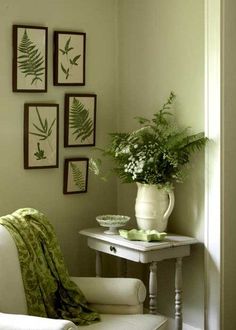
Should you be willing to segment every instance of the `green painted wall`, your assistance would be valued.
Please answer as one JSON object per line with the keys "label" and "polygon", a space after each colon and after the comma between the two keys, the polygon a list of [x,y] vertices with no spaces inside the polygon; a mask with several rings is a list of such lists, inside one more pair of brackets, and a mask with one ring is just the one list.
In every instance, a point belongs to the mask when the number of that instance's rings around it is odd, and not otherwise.
{"label": "green painted wall", "polygon": [[[89,176],[88,193],[75,195],[63,195],[63,167],[65,158],[90,156],[93,148],[63,148],[64,93],[97,93],[97,144],[101,146],[104,142],[107,132],[115,129],[116,105],[116,73],[117,57],[116,22],[117,18],[116,1],[108,0],[76,0],[36,1],[24,0],[20,1],[10,0],[0,0],[0,16],[1,20],[0,39],[2,43],[0,61],[1,82],[0,95],[0,147],[1,153],[0,176],[0,211],[2,215],[9,213],[21,207],[34,207],[48,215],[56,230],[71,273],[85,275],[94,273],[94,254],[88,250],[84,238],[79,238],[78,229],[95,226],[95,215],[116,211],[116,192],[113,179],[105,184],[92,175]],[[49,31],[48,40],[48,93],[12,93],[11,69],[12,45],[12,24],[17,24],[47,26]],[[59,165],[58,169],[23,170],[23,111],[25,102],[54,102],[59,104],[60,108]],[[86,32],[87,36],[86,73],[86,85],[82,87],[73,86],[67,87],[54,87],[52,82],[53,48],[53,30],[78,31]]]}
{"label": "green painted wall", "polygon": [[[105,183],[90,174],[87,194],[64,196],[62,192],[64,158],[93,155],[92,148],[63,148],[64,93],[94,92],[98,95],[97,114],[97,145],[102,146],[107,140],[107,133],[116,130],[127,130],[135,127],[134,116],[143,115],[150,115],[156,111],[173,89],[177,95],[176,112],[180,124],[191,126],[195,132],[204,128],[203,90],[204,84],[204,1],[186,0],[75,0],[28,1],[0,0],[1,10],[0,14],[1,22],[0,39],[2,43],[0,62],[1,77],[0,102],[0,146],[1,154],[0,177],[0,208],[1,214],[9,213],[20,207],[31,206],[39,209],[48,215],[56,229],[70,272],[75,275],[94,275],[94,253],[87,248],[85,238],[79,238],[77,233],[79,229],[94,226],[96,214],[118,212],[133,215],[133,225],[135,225],[134,215],[135,185],[118,185],[118,197],[115,177]],[[12,93],[11,68],[12,44],[11,32],[13,24],[43,25],[49,27],[48,80],[48,93],[41,94],[25,93]],[[59,169],[23,170],[23,107],[25,102],[54,102],[60,104],[60,130]],[[87,33],[86,83],[85,87],[54,87],[52,83],[52,39],[54,30],[81,31]],[[194,236],[203,242],[204,194],[204,163],[203,154],[198,154],[193,160],[189,177],[184,184],[176,187],[176,206],[171,220],[169,229],[180,233]],[[200,244],[192,249],[192,256],[184,262],[184,321],[196,327],[203,328],[203,252]],[[173,316],[173,266],[173,262],[162,262],[158,268],[159,308],[161,312]],[[147,270],[130,262],[129,267],[129,274],[146,279]],[[112,274],[110,265],[115,261],[108,258],[106,266]]]}
{"label": "green painted wall", "polygon": [[[192,126],[192,131],[197,132],[204,129],[204,1],[186,0],[148,0],[144,1],[120,0],[119,7],[119,97],[118,126],[120,130],[127,130],[135,128],[134,116],[151,116],[164,102],[172,89],[178,95],[175,110],[179,125]],[[203,152],[193,157],[189,175],[184,184],[178,185],[175,190],[176,202],[175,208],[170,220],[168,230],[196,237],[202,242],[204,234],[204,161]],[[203,329],[204,317],[204,259],[202,243],[192,249],[192,255],[184,261],[184,322]],[[173,262],[162,262],[158,268],[159,308],[162,313],[173,316],[174,280],[173,276],[174,266]],[[119,185],[118,196],[118,208],[119,212],[132,215],[134,220],[134,205],[137,188],[133,185]],[[147,272],[139,267],[132,264],[130,268],[130,273],[135,274],[134,269],[139,271],[141,277],[146,278]]]}

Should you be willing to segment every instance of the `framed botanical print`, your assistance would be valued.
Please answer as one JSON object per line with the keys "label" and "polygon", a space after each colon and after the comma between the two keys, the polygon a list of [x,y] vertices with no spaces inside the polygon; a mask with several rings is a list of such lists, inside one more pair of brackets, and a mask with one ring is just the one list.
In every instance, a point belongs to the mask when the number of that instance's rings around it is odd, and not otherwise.
{"label": "framed botanical print", "polygon": [[13,25],[13,56],[12,69],[13,91],[16,92],[47,92],[47,51],[48,35],[48,31],[47,27],[43,27],[22,25]]}
{"label": "framed botanical print", "polygon": [[86,41],[86,34],[81,32],[66,32],[54,31],[54,85],[85,85],[85,63]]}
{"label": "framed botanical print", "polygon": [[24,168],[26,169],[49,168],[58,167],[58,146],[59,108],[58,104],[30,103],[26,103],[24,109]]}
{"label": "framed botanical print", "polygon": [[87,192],[88,172],[88,158],[72,158],[68,159],[65,159],[64,168],[64,176],[63,193],[66,194],[84,193]]}
{"label": "framed botanical print", "polygon": [[65,124],[64,133],[64,147],[95,146],[96,117],[96,102],[97,98],[95,94],[65,94],[65,115],[64,126]]}

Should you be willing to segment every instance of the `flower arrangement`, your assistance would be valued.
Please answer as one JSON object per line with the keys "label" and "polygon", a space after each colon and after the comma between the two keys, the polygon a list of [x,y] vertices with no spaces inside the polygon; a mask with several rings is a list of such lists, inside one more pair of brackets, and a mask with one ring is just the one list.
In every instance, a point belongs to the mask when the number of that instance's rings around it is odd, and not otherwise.
{"label": "flower arrangement", "polygon": [[[173,188],[174,182],[182,182],[184,177],[184,166],[189,163],[191,154],[203,148],[208,140],[202,132],[195,134],[189,134],[189,128],[178,128],[174,121],[174,117],[170,110],[176,97],[172,91],[167,101],[158,112],[154,114],[152,119],[148,119],[143,117],[135,117],[141,126],[139,129],[129,133],[110,133],[110,144],[104,149],[102,149],[103,155],[111,158],[114,162],[114,171],[123,182],[127,183],[136,182],[156,185],[160,188]],[[99,174],[100,170],[101,161],[91,159],[90,166],[94,173]]]}

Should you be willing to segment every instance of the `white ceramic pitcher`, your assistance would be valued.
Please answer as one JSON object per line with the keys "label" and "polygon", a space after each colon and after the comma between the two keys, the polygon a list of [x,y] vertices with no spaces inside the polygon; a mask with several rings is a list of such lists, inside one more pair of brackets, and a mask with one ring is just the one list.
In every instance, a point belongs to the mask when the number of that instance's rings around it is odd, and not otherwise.
{"label": "white ceramic pitcher", "polygon": [[137,223],[139,229],[149,230],[154,229],[160,232],[162,232],[166,230],[168,222],[168,218],[173,210],[175,200],[173,191],[167,191],[164,189],[158,189],[156,185],[153,185],[137,183],[138,188],[136,201],[135,204],[135,212]]}

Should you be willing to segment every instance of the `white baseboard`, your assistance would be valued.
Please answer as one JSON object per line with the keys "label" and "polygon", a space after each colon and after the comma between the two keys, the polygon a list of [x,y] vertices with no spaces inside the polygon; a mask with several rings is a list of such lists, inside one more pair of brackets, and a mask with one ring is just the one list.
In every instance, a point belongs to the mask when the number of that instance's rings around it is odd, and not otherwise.
{"label": "white baseboard", "polygon": [[[171,318],[168,318],[167,330],[171,330],[175,329],[174,324],[175,326],[175,320]],[[183,325],[183,330],[201,330],[203,329],[192,327],[194,326],[189,325],[185,323]]]}

